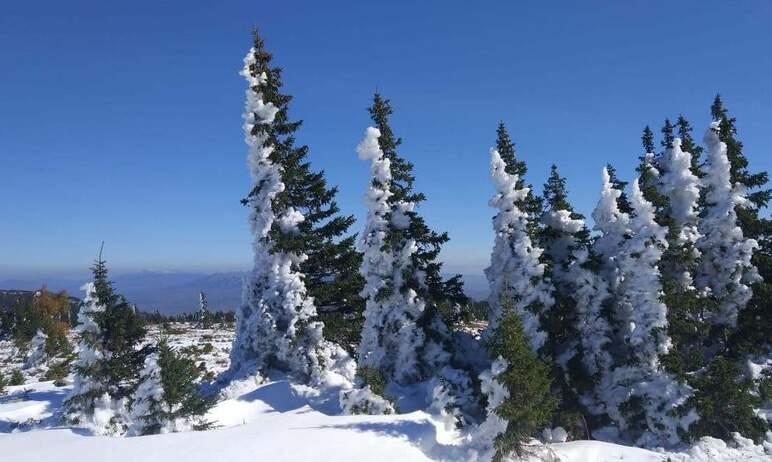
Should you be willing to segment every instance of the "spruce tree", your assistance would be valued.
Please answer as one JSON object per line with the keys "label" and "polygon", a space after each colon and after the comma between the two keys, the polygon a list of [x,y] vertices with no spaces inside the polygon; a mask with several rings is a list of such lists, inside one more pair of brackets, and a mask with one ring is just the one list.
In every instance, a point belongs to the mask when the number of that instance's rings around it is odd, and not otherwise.
{"label": "spruce tree", "polygon": [[[478,428],[475,437],[475,445],[479,447],[480,460],[507,461],[510,455],[524,456],[528,453],[526,444],[537,432],[549,423],[557,404],[550,391],[550,380],[549,368],[530,347],[531,341],[523,328],[520,318],[510,306],[505,313],[489,339],[488,348],[491,356],[494,360],[490,370],[482,374],[482,390],[488,401],[487,418]],[[513,300],[504,301],[504,305],[511,305]]]}
{"label": "spruce tree", "polygon": [[253,45],[245,58],[242,73],[248,84],[245,114],[245,139],[249,147],[248,162],[253,181],[253,188],[242,202],[251,209],[250,222],[254,236],[254,268],[246,282],[243,302],[237,313],[237,324],[229,376],[267,372],[273,368],[293,373],[305,380],[317,380],[322,371],[339,352],[323,341],[323,323],[319,322],[315,302],[332,310],[356,301],[360,279],[355,270],[358,261],[351,237],[340,239],[354,221],[352,217],[337,216],[338,208],[334,200],[337,190],[327,187],[323,172],[313,172],[307,160],[308,146],[295,146],[295,134],[302,122],[289,120],[288,107],[291,97],[282,93],[281,68],[271,66],[272,56],[265,48],[262,38],[255,31]]}
{"label": "spruce tree", "polygon": [[681,138],[681,147],[684,152],[691,153],[691,165],[692,173],[699,178],[701,177],[700,164],[700,158],[704,149],[696,143],[692,135],[692,128],[689,122],[683,115],[679,115],[676,123],[678,138]]}
{"label": "spruce tree", "polygon": [[426,196],[413,190],[412,164],[399,156],[396,149],[402,143],[392,132],[389,121],[392,110],[389,101],[376,94],[369,111],[375,126],[368,129],[365,139],[358,148],[360,158],[371,161],[371,180],[368,195],[368,216],[360,247],[364,254],[361,271],[367,282],[363,294],[366,299],[365,321],[359,351],[359,367],[366,371],[374,371],[387,384],[411,384],[428,381],[433,397],[442,397],[438,411],[461,423],[467,418],[463,415],[475,404],[471,394],[472,381],[455,354],[453,336],[440,315],[440,305],[457,305],[466,302],[460,275],[444,281],[441,275],[441,263],[436,260],[442,244],[448,241],[447,233],[438,233],[430,229],[416,209]]}
{"label": "spruce tree", "polygon": [[626,193],[624,189],[628,186],[628,182],[620,180],[617,175],[616,169],[610,164],[606,164],[605,168],[606,174],[609,178],[609,182],[614,189],[620,192],[619,197],[615,200],[618,204],[619,212],[626,214],[632,214],[633,210]]}
{"label": "spruce tree", "polygon": [[675,126],[671,122],[669,118],[666,118],[663,126],[661,130],[663,137],[661,145],[665,151],[672,148],[673,142],[675,138],[674,132]]}
{"label": "spruce tree", "polygon": [[214,397],[204,397],[199,390],[199,384],[201,373],[193,358],[182,352],[175,351],[168,343],[167,339],[161,339],[155,347],[155,351],[146,357],[138,386],[131,403],[129,434],[134,436],[192,430],[203,430],[212,426],[204,419],[204,415],[214,404]]}
{"label": "spruce tree", "polygon": [[86,294],[78,314],[78,325],[76,329],[79,339],[79,352],[74,364],[74,385],[71,393],[64,403],[63,413],[66,421],[72,424],[86,426],[96,433],[103,434],[122,433],[126,429],[125,414],[127,403],[135,388],[137,379],[147,352],[147,348],[139,348],[146,332],[141,319],[122,296],[115,292],[108,278],[108,270],[100,252],[99,256],[92,268],[93,281],[83,286]]}
{"label": "spruce tree", "polygon": [[746,307],[739,313],[738,326],[733,335],[730,344],[735,355],[751,352],[763,352],[770,347],[770,340],[772,336],[772,273],[772,219],[764,216],[764,211],[768,206],[772,192],[767,186],[768,180],[767,172],[752,172],[748,170],[749,163],[743,152],[743,144],[737,137],[736,119],[731,117],[718,94],[711,107],[712,120],[719,122],[718,137],[721,142],[725,143],[730,167],[730,181],[732,185],[740,184],[747,193],[747,198],[750,206],[736,206],[737,219],[744,237],[756,240],[759,245],[751,260],[763,279],[752,285],[753,295]]}
{"label": "spruce tree", "polygon": [[206,295],[203,291],[199,291],[199,303],[198,324],[200,328],[204,329],[208,329],[211,323],[210,316],[208,308],[208,301]]}
{"label": "spruce tree", "polygon": [[528,193],[523,199],[518,202],[518,207],[528,215],[529,219],[529,228],[532,238],[536,238],[539,228],[539,221],[543,212],[543,202],[541,198],[535,194],[533,186],[526,183],[525,176],[528,170],[525,162],[517,157],[515,146],[503,122],[499,122],[497,129],[496,149],[501,157],[505,164],[505,171],[510,175],[517,175],[518,179],[517,188],[523,190],[528,189]]}

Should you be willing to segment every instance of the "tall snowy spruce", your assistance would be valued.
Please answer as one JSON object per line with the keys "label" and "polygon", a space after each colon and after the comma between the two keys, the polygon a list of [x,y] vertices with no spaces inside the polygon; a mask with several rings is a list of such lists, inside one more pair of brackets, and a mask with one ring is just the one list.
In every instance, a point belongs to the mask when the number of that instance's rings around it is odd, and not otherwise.
{"label": "tall snowy spruce", "polygon": [[[545,277],[545,264],[540,261],[543,251],[535,241],[538,216],[533,216],[528,209],[533,206],[531,188],[527,187],[519,173],[508,173],[522,171],[522,167],[512,168],[514,157],[507,163],[496,148],[491,153],[491,175],[496,191],[489,204],[498,211],[493,219],[494,241],[490,266],[484,271],[490,287],[489,304],[489,323],[484,336],[488,337],[496,330],[499,321],[505,313],[503,304],[508,300],[512,300],[511,308],[521,319],[525,333],[534,351],[539,351],[545,344],[546,336],[541,319],[554,304],[550,282]],[[500,125],[497,145],[512,146],[507,135],[502,144],[502,136],[507,134]]]}
{"label": "tall snowy spruce", "polygon": [[748,170],[749,163],[743,152],[743,144],[737,137],[736,119],[730,115],[719,95],[717,95],[711,107],[711,113],[713,120],[718,122],[718,139],[725,144],[730,167],[730,183],[742,188],[747,198],[746,204],[735,207],[739,225],[745,238],[756,240],[759,246],[754,253],[752,261],[762,279],[752,285],[753,295],[744,309],[739,312],[738,324],[730,341],[730,347],[733,353],[737,355],[748,353],[766,353],[772,346],[772,289],[772,233],[772,220],[765,211],[772,196],[772,190],[768,188],[768,172],[752,172]]}
{"label": "tall snowy spruce", "polygon": [[146,354],[146,349],[138,347],[146,335],[140,318],[122,296],[115,293],[108,278],[106,262],[101,258],[101,254],[92,268],[93,281],[83,286],[85,296],[78,314],[78,325],[74,328],[79,340],[78,358],[73,362],[74,376],[73,390],[63,404],[63,416],[68,423],[85,427],[97,434],[122,434],[127,428],[127,407]]}
{"label": "tall snowy spruce", "polygon": [[[591,342],[597,340],[597,330],[599,318],[597,312],[605,297],[601,281],[591,273],[588,249],[590,242],[590,234],[585,224],[583,216],[575,211],[569,202],[565,179],[559,173],[554,164],[543,190],[543,198],[545,210],[541,218],[540,241],[544,248],[542,259],[546,263],[548,275],[553,284],[554,305],[544,316],[542,322],[547,336],[545,352],[554,367],[555,391],[561,398],[558,409],[556,423],[578,437],[586,437],[582,416],[583,411],[578,398],[579,393],[586,392],[595,372],[586,370],[582,355],[585,345],[592,350]],[[594,337],[583,338],[585,333]]]}
{"label": "tall snowy spruce", "polygon": [[637,181],[633,183],[631,201],[634,216],[620,212],[617,202],[620,193],[612,187],[608,173],[604,171],[601,199],[593,214],[597,228],[601,233],[595,245],[597,253],[602,257],[605,275],[609,282],[613,299],[611,322],[614,341],[609,344],[613,365],[599,385],[597,394],[606,414],[623,438],[644,446],[673,445],[680,441],[681,435],[696,418],[694,412],[680,412],[690,393],[689,388],[679,382],[662,367],[660,358],[670,350],[671,342],[667,334],[667,308],[662,300],[663,294],[658,266],[663,253],[667,247],[666,230],[656,222],[653,205],[645,199]]}
{"label": "tall snowy spruce", "polygon": [[460,275],[446,280],[441,276],[441,264],[436,260],[442,246],[448,239],[447,234],[430,230],[416,208],[426,197],[414,191],[412,164],[398,155],[397,149],[401,142],[392,132],[389,122],[392,109],[389,101],[376,94],[369,111],[375,126],[368,129],[365,139],[358,148],[360,158],[371,161],[371,181],[367,196],[368,216],[360,247],[364,255],[361,272],[367,281],[362,295],[366,299],[365,320],[358,356],[360,370],[375,371],[385,384],[408,385],[425,384],[433,402],[430,410],[445,415],[451,423],[463,424],[473,406],[471,377],[463,368],[463,358],[456,356],[453,336],[440,315],[441,306],[453,306],[466,302]]}
{"label": "tall snowy spruce", "polygon": [[318,303],[331,307],[354,304],[359,290],[354,266],[359,261],[350,238],[337,240],[353,222],[353,218],[336,216],[338,209],[334,199],[336,188],[328,189],[323,174],[312,172],[305,158],[309,148],[294,146],[294,133],[302,123],[288,121],[287,107],[291,97],[281,93],[281,69],[271,66],[272,55],[264,49],[262,38],[255,32],[253,46],[246,56],[241,74],[248,82],[244,120],[245,140],[249,148],[248,163],[254,186],[244,201],[251,211],[249,220],[253,236],[254,268],[245,280],[242,304],[237,311],[236,336],[231,354],[231,368],[227,376],[232,377],[264,373],[273,368],[297,375],[301,380],[316,381],[324,369],[341,356],[342,352],[323,340],[323,323],[318,320],[314,294],[319,294]]}
{"label": "tall snowy spruce", "polygon": [[742,184],[732,182],[731,173],[731,164],[728,157],[727,145],[719,139],[720,122],[714,121],[704,137],[708,153],[706,163],[703,167],[704,175],[703,182],[705,189],[705,207],[700,223],[701,238],[696,242],[702,256],[695,280],[697,287],[707,291],[717,304],[717,309],[708,316],[712,325],[732,327],[736,325],[739,311],[743,309],[752,297],[751,284],[760,281],[760,277],[752,261],[753,253],[759,247],[757,242],[744,236],[738,220],[737,208],[751,206],[745,192]]}

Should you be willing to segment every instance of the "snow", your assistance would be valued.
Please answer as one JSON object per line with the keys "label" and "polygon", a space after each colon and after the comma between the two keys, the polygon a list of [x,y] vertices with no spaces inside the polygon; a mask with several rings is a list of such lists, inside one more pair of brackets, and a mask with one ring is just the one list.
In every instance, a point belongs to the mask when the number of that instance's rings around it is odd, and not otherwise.
{"label": "snow", "polygon": [[[56,415],[72,386],[57,387],[50,381],[36,382],[37,377],[29,377],[25,385],[8,387],[6,396],[0,397],[0,462],[34,461],[39,462],[167,462],[175,460],[194,462],[312,461],[348,462],[379,461],[421,462],[430,461],[466,462],[478,459],[464,443],[468,440],[456,431],[447,429],[442,421],[422,411],[396,415],[336,415],[325,396],[302,384],[282,378],[271,379],[261,384],[245,381],[241,389],[231,388],[232,394],[224,398],[205,416],[219,426],[214,430],[131,437],[96,436],[84,428],[62,427]],[[577,441],[533,446],[536,453],[550,455],[563,462],[652,462],[656,461],[691,462],[770,461],[772,446],[751,445],[744,438],[729,444],[710,438],[704,438],[692,447],[685,447],[676,452],[658,452],[597,441]],[[195,329],[187,324],[171,324],[169,343],[176,348],[201,346],[211,342],[214,351],[199,355],[209,371],[226,370],[233,330],[227,328]],[[13,363],[13,356],[18,354],[9,342],[0,342],[0,368]],[[161,334],[160,328],[152,327],[148,335],[149,340]],[[553,440],[557,429],[551,429]]]}

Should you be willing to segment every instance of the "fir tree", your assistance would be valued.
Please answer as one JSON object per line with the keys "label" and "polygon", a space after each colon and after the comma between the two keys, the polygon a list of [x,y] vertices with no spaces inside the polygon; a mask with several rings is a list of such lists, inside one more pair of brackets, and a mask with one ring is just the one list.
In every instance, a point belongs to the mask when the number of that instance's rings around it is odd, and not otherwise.
{"label": "fir tree", "polygon": [[[241,74],[248,82],[245,116],[245,139],[249,147],[248,162],[254,185],[243,203],[251,208],[250,221],[254,235],[254,268],[246,283],[243,302],[237,313],[237,324],[229,376],[262,372],[274,368],[297,374],[307,380],[316,380],[336,352],[322,341],[323,324],[318,321],[313,295],[318,292],[320,304],[344,304],[355,301],[359,287],[353,281],[359,280],[350,264],[357,262],[352,239],[338,240],[353,222],[353,218],[337,216],[338,208],[334,200],[336,189],[327,187],[323,173],[312,172],[306,158],[309,149],[305,146],[296,147],[294,134],[302,122],[289,120],[288,107],[291,97],[282,93],[281,68],[271,67],[272,55],[266,51],[259,35],[255,31],[253,46],[247,54]],[[322,284],[334,284],[335,289]]]}
{"label": "fir tree", "polygon": [[101,257],[101,252],[92,269],[94,281],[84,286],[86,296],[79,311],[76,332],[79,338],[79,353],[74,365],[75,382],[71,393],[64,403],[64,416],[67,421],[74,424],[86,426],[96,433],[122,433],[125,429],[124,417],[127,403],[134,390],[139,373],[148,349],[139,347],[146,334],[142,321],[123,297],[115,292],[109,279],[106,263]]}
{"label": "fir tree", "polygon": [[665,151],[672,148],[673,142],[675,138],[674,133],[675,128],[671,122],[669,118],[666,118],[663,126],[661,130],[663,137],[661,145]]}
{"label": "fir tree", "polygon": [[192,430],[203,430],[212,426],[203,417],[214,404],[214,398],[203,396],[198,388],[201,372],[192,357],[171,348],[166,340],[162,339],[156,346],[156,351],[146,357],[140,379],[140,383],[132,400],[130,413],[131,419],[129,433],[133,435],[142,435]]}
{"label": "fir tree", "polygon": [[396,149],[402,141],[394,136],[388,121],[392,112],[389,101],[376,94],[369,112],[376,126],[368,129],[365,139],[358,148],[360,158],[371,161],[371,180],[368,195],[368,216],[360,247],[364,254],[361,271],[367,282],[363,294],[366,299],[365,321],[359,351],[359,366],[374,371],[387,383],[408,384],[429,381],[433,396],[443,396],[443,403],[438,410],[442,413],[449,411],[461,422],[465,418],[457,411],[474,405],[471,395],[471,379],[458,362],[451,333],[443,321],[439,309],[440,304],[460,304],[466,301],[459,275],[446,281],[440,276],[441,264],[436,261],[441,245],[448,240],[447,234],[431,231],[415,207],[426,198],[413,190],[412,165],[397,154]]}
{"label": "fir tree", "polygon": [[772,281],[772,220],[764,215],[763,210],[767,208],[772,194],[772,190],[767,188],[768,178],[767,172],[752,172],[748,170],[749,163],[743,152],[743,144],[737,137],[736,119],[730,116],[718,94],[711,107],[712,120],[719,122],[718,131],[719,140],[726,144],[727,155],[730,166],[730,181],[732,185],[739,184],[747,193],[747,199],[752,206],[736,206],[738,223],[745,238],[755,239],[760,246],[753,256],[752,262],[763,279],[753,285],[753,296],[739,315],[738,326],[731,340],[732,349],[737,354],[754,351],[762,352],[770,346],[769,341],[772,336],[772,284],[768,281]]}
{"label": "fir tree", "polygon": [[524,186],[518,175],[507,173],[507,165],[495,148],[491,152],[491,175],[495,189],[495,195],[490,199],[490,204],[497,212],[493,219],[495,237],[490,266],[484,271],[490,287],[489,306],[490,304],[489,321],[485,336],[495,332],[499,321],[506,313],[505,301],[510,299],[515,302],[510,308],[519,316],[534,351],[539,351],[544,345],[546,337],[542,323],[554,303],[550,281],[545,278],[546,265],[540,261],[544,251],[532,237],[531,216],[518,204],[524,204],[530,189]]}
{"label": "fir tree", "polygon": [[528,190],[527,194],[518,204],[519,208],[528,214],[531,237],[535,239],[539,228],[539,219],[541,218],[543,210],[543,202],[534,192],[533,186],[526,184],[525,179],[527,168],[525,161],[518,159],[516,152],[515,146],[503,122],[499,122],[497,129],[496,149],[501,157],[505,164],[505,171],[510,175],[517,175],[518,180],[517,185],[518,189]]}
{"label": "fir tree", "polygon": [[[535,433],[549,423],[557,404],[550,392],[550,379],[549,368],[530,347],[531,342],[524,330],[519,318],[510,307],[505,313],[488,343],[489,354],[495,359],[490,370],[482,375],[482,390],[488,397],[488,417],[477,430],[476,443],[481,449],[482,460],[502,461],[512,454],[522,456],[527,454],[526,444]],[[504,301],[505,306],[513,301]]]}
{"label": "fir tree", "polygon": [[616,200],[618,203],[619,212],[626,214],[632,214],[633,210],[626,193],[625,192],[628,182],[623,181],[618,178],[616,170],[611,164],[607,164],[605,167],[606,174],[608,175],[611,186],[616,190],[620,192],[619,196]]}
{"label": "fir tree", "polygon": [[199,291],[199,301],[200,303],[198,317],[198,323],[199,327],[204,329],[208,329],[210,325],[210,316],[208,308],[208,303],[206,295],[203,291]]}
{"label": "fir tree", "polygon": [[683,115],[679,115],[676,123],[678,138],[681,138],[681,147],[683,151],[691,154],[691,165],[692,173],[699,178],[701,177],[700,164],[700,158],[704,149],[696,143],[692,135],[692,128],[689,122]]}

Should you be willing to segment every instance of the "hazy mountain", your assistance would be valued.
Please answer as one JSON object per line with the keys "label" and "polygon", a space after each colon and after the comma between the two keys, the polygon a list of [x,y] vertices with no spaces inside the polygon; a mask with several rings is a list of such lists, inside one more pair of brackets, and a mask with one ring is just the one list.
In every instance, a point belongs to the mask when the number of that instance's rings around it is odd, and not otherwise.
{"label": "hazy mountain", "polygon": [[[165,272],[143,271],[133,273],[117,274],[112,277],[116,290],[143,311],[152,311],[157,310],[165,314],[173,314],[198,310],[199,291],[204,291],[207,296],[210,310],[234,310],[241,300],[243,272],[228,272],[208,274],[189,272]],[[66,290],[70,296],[82,298],[81,286],[87,281],[86,277],[80,279],[61,277],[39,277],[35,278],[0,280],[0,289],[35,290],[45,284],[51,291]],[[488,287],[484,275],[464,275],[466,291],[471,298],[480,299],[487,297]]]}

